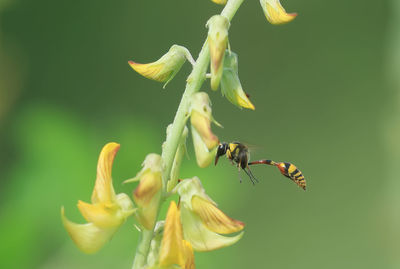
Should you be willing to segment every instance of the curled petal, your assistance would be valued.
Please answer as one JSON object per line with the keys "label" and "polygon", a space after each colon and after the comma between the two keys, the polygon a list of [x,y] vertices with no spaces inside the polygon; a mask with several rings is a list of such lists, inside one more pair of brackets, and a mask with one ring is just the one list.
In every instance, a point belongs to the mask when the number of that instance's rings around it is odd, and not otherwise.
{"label": "curled petal", "polygon": [[188,58],[191,62],[195,62],[189,52],[185,47],[177,45],[173,45],[168,52],[155,62],[146,64],[141,64],[130,61],[128,62],[131,67],[137,72],[143,76],[150,79],[160,82],[165,82],[164,87],[169,83],[178,72]]}
{"label": "curled petal", "polygon": [[181,204],[181,216],[183,228],[184,237],[192,246],[194,250],[199,251],[210,251],[224,247],[229,246],[237,242],[243,236],[243,232],[235,236],[229,237],[220,235],[208,229],[197,214],[193,213],[190,209],[187,208],[185,204]]}
{"label": "curled petal", "polygon": [[62,221],[65,228],[74,242],[78,247],[82,251],[88,254],[94,253],[98,251],[103,245],[109,241],[117,229],[116,227],[112,228],[100,228],[92,223],[82,224],[77,224],[68,220],[65,216],[64,209],[62,207],[61,212]]}
{"label": "curled petal", "polygon": [[167,214],[164,230],[163,238],[161,243],[160,256],[160,266],[178,265],[183,269],[185,264],[184,254],[185,249],[183,244],[182,229],[180,218],[180,213],[174,201],[173,200],[170,204]]}
{"label": "curled petal", "polygon": [[297,15],[297,13],[287,13],[280,3],[280,1],[278,0],[260,0],[260,3],[263,9],[265,15],[268,21],[272,24],[284,24],[289,22],[295,19]]}
{"label": "curled petal", "polygon": [[128,61],[129,65],[137,72],[143,76],[147,78],[161,82],[166,82],[172,72],[172,70],[166,71],[164,67],[165,67],[165,63],[155,62],[147,64],[135,63],[137,62],[132,61]]}
{"label": "curled petal", "polygon": [[120,145],[116,143],[112,142],[105,145],[102,150],[99,157],[97,169],[97,176],[93,193],[92,194],[92,203],[113,203],[115,200],[115,192],[112,183],[111,173],[112,169],[112,165],[116,154],[120,147]]}
{"label": "curled petal", "polygon": [[221,234],[228,234],[240,231],[244,228],[244,223],[233,219],[229,217],[225,214],[212,203],[209,201],[196,195],[194,195],[192,199],[192,206],[193,210],[200,218],[205,225],[212,231]]}

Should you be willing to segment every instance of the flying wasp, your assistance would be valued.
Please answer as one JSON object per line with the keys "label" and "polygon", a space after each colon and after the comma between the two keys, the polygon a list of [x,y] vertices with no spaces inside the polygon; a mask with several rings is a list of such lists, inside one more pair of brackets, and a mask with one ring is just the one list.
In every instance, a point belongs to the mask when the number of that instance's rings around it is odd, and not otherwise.
{"label": "flying wasp", "polygon": [[215,166],[217,163],[220,156],[226,155],[228,159],[240,169],[242,169],[248,176],[253,184],[254,185],[258,180],[253,174],[249,167],[249,166],[257,164],[264,164],[269,165],[276,166],[283,175],[291,180],[304,190],[306,190],[306,182],[304,177],[300,170],[294,165],[290,163],[286,162],[277,162],[270,160],[261,160],[249,162],[250,155],[249,150],[245,145],[239,142],[235,142],[229,143],[223,142],[218,146],[217,153],[215,159]]}

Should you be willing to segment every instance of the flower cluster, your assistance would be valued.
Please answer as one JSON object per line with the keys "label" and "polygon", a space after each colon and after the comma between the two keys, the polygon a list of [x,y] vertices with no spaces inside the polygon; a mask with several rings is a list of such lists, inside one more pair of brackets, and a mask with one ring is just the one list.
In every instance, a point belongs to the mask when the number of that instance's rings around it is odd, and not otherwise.
{"label": "flower cluster", "polygon": [[[65,228],[78,248],[86,253],[94,253],[107,243],[118,229],[130,215],[135,217],[138,230],[148,237],[143,242],[143,249],[139,245],[133,268],[161,269],[172,268],[195,269],[194,252],[210,251],[235,244],[243,235],[244,223],[231,218],[219,209],[216,204],[206,193],[199,178],[180,179],[179,170],[186,151],[186,140],[190,130],[198,166],[204,168],[210,165],[215,158],[220,141],[211,128],[212,124],[222,127],[213,117],[210,98],[206,92],[200,90],[205,79],[210,78],[211,90],[221,89],[221,94],[236,107],[254,110],[255,107],[242,87],[238,71],[238,57],[231,49],[228,38],[230,20],[243,0],[211,0],[217,4],[228,5],[225,12],[211,17],[205,25],[208,29],[207,38],[197,61],[194,61],[188,49],[179,45],[173,45],[166,54],[154,62],[141,64],[129,60],[129,65],[138,73],[147,78],[164,83],[164,87],[173,79],[187,60],[193,65],[193,71],[187,80],[187,86],[173,123],[167,129],[167,137],[162,149],[162,154],[151,153],[146,156],[141,169],[135,176],[123,183],[137,183],[131,197],[123,193],[116,194],[112,182],[111,172],[114,158],[119,148],[118,143],[108,143],[102,149],[98,160],[96,180],[90,203],[78,201],[78,209],[87,222],[79,225],[66,218],[63,206],[61,210],[61,217]],[[288,14],[278,0],[259,0],[267,20],[273,24],[287,23],[296,17],[296,13]],[[162,203],[174,195],[179,197],[177,205],[173,200],[169,206],[165,221],[159,221],[158,217]],[[208,66],[211,74],[206,74]],[[190,121],[190,129],[186,126]]]}

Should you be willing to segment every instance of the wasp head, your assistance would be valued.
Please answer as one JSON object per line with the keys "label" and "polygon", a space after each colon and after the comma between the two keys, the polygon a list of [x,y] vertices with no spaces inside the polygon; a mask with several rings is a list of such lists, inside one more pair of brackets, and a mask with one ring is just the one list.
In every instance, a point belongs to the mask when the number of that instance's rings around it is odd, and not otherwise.
{"label": "wasp head", "polygon": [[218,147],[215,159],[215,165],[217,164],[219,157],[225,155],[227,150],[229,146],[229,144],[225,142],[222,142]]}

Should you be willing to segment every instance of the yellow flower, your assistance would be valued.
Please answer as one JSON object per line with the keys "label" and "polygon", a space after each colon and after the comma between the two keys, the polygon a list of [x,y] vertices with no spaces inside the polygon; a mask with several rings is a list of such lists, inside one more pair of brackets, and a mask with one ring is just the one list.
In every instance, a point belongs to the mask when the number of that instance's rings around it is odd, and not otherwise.
{"label": "yellow flower", "polygon": [[190,62],[195,63],[189,51],[185,47],[177,45],[173,45],[168,52],[155,62],[150,63],[146,64],[142,64],[131,61],[128,62],[131,67],[137,72],[143,76],[150,79],[161,82],[165,83],[163,87],[164,89],[169,82],[178,72],[188,58]]}
{"label": "yellow flower", "polygon": [[279,0],[260,0],[260,3],[263,9],[265,15],[268,21],[272,24],[284,24],[294,20],[297,15],[297,13],[286,13],[285,9],[281,5]]}
{"label": "yellow flower", "polygon": [[227,0],[212,0],[213,2],[217,4],[224,5],[227,3]]}
{"label": "yellow flower", "polygon": [[78,201],[78,207],[82,215],[90,223],[84,224],[77,224],[68,220],[65,216],[63,207],[61,210],[61,215],[64,226],[71,237],[80,250],[86,253],[93,253],[97,251],[109,240],[119,227],[126,219],[130,215],[135,211],[132,202],[126,194],[122,193],[116,195],[112,184],[111,171],[114,158],[120,146],[116,143],[109,143],[103,147],[98,160],[96,183],[91,198],[91,204],[82,201]]}
{"label": "yellow flower", "polygon": [[212,161],[215,156],[216,151],[215,151],[219,143],[218,136],[214,135],[211,129],[211,122],[213,122],[220,126],[220,125],[212,116],[211,103],[208,95],[204,92],[198,92],[192,96],[190,112],[191,122],[191,128],[193,140],[196,156],[197,162],[200,167],[205,167],[209,165]]}
{"label": "yellow flower", "polygon": [[211,63],[210,61],[211,77],[211,87],[213,90],[217,90],[220,82],[223,70],[224,53],[227,47],[228,41],[228,30],[230,25],[229,20],[225,17],[221,15],[213,15],[208,21],[206,25],[209,29],[208,34],[208,44],[209,44]]}
{"label": "yellow flower", "polygon": [[161,198],[162,180],[162,172],[161,174],[162,165],[161,156],[157,154],[152,153],[152,154],[147,155],[142,165],[143,167],[141,171],[137,174],[135,178],[129,179],[124,182],[125,183],[132,182],[140,180],[140,182],[133,194],[134,201],[138,208],[136,212],[135,211],[135,216],[140,224],[146,229],[149,230],[153,229],[158,211],[159,202]]}
{"label": "yellow flower", "polygon": [[224,69],[221,81],[221,93],[233,104],[241,108],[242,107],[254,110],[255,108],[248,98],[246,94],[243,90],[239,79],[238,72],[238,58],[236,53],[231,52],[227,51],[225,54]]}
{"label": "yellow flower", "polygon": [[181,203],[180,208],[184,237],[192,246],[195,251],[209,251],[224,247],[229,246],[237,242],[242,237],[243,232],[231,237],[224,236],[220,234],[229,234],[241,231],[244,227],[244,223],[233,219],[229,217],[219,209],[217,208],[216,203],[207,196],[198,177],[184,180],[177,185],[176,190],[179,194]]}

